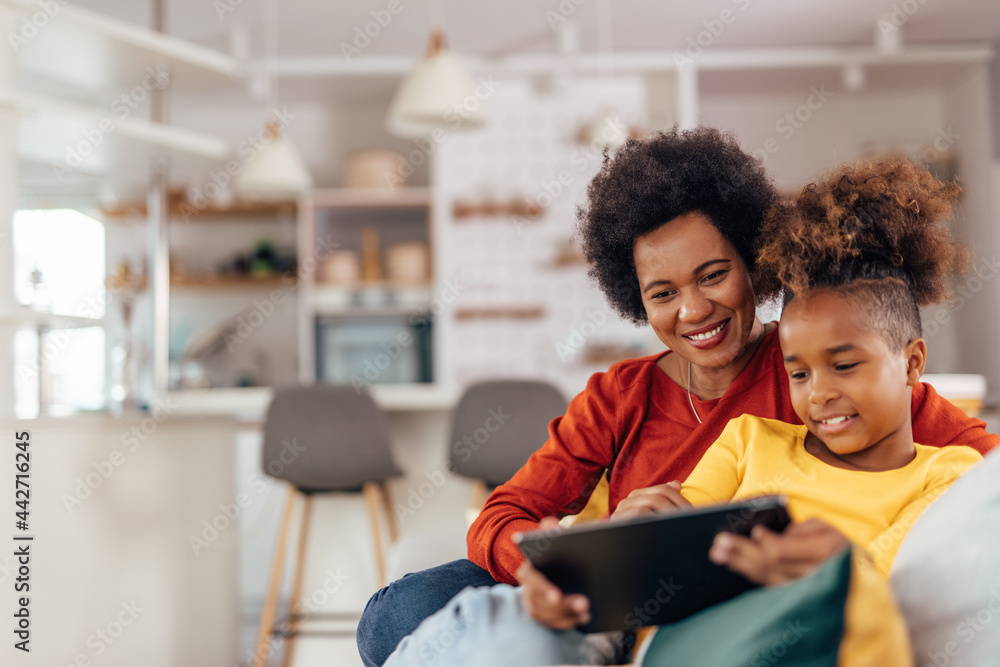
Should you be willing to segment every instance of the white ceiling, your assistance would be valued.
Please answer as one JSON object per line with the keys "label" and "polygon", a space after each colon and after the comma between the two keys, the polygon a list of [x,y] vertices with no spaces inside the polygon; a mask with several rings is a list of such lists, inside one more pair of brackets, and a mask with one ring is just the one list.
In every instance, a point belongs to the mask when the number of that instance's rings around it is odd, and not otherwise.
{"label": "white ceiling", "polygon": [[[444,24],[450,46],[461,54],[491,57],[528,52],[555,53],[557,40],[550,23],[562,8],[575,8],[569,18],[576,24],[581,52],[598,52],[600,21],[610,11],[614,51],[680,52],[713,21],[717,30],[720,16],[733,19],[711,41],[709,48],[872,45],[878,20],[891,18],[895,7],[919,7],[903,24],[904,43],[1000,41],[1000,2],[994,0],[710,0],[684,2],[645,0],[382,0],[281,0],[278,5],[278,57],[307,56],[342,58],[340,43],[353,41],[356,27],[361,30],[394,1],[402,8],[354,61],[370,56],[417,56],[425,50],[429,26]],[[266,0],[166,0],[168,34],[228,53],[234,33],[246,32],[251,58],[263,57]],[[359,102],[362,113],[388,100],[399,81],[397,76],[325,78],[319,76],[283,78],[278,86],[281,100],[290,102]],[[252,82],[214,77],[191,81],[179,76],[173,88],[175,104],[193,101],[199,107],[210,101],[216,110],[221,105],[261,106],[260,94],[254,94]],[[702,92],[779,89],[807,73],[783,70],[746,77],[741,71],[706,73],[700,83]],[[145,27],[151,27],[152,0],[75,0],[73,4]],[[903,78],[895,68],[868,70],[869,82],[886,88],[954,77],[955,66],[919,69]],[[42,182],[50,178],[50,166],[23,163],[22,180]],[[93,99],[82,97],[77,102],[107,106],[106,95],[100,90]],[[35,92],[45,92],[45,79],[21,82]],[[131,171],[143,175],[144,153],[135,154],[141,166]],[[840,72],[831,69],[829,79],[836,87]],[[119,168],[116,179],[127,181]],[[129,144],[121,150],[135,151]]]}
{"label": "white ceiling", "polygon": [[[371,27],[377,13],[387,17],[386,7],[395,2],[401,9],[351,61],[362,62],[366,56],[418,56],[424,52],[431,25],[444,25],[450,47],[462,54],[489,58],[522,53],[556,53],[556,25],[565,13],[574,24],[580,52],[598,52],[601,26],[611,23],[611,47],[615,52],[636,51],[681,52],[711,24],[724,27],[707,48],[801,46],[873,45],[879,20],[906,17],[902,29],[905,43],[962,42],[994,42],[1000,40],[1000,2],[993,0],[713,0],[504,0],[274,0],[277,4],[277,56],[343,58],[341,44],[354,45],[357,33]],[[167,33],[201,45],[231,53],[234,35],[245,34],[251,59],[265,56],[265,15],[269,0],[163,0],[167,8]],[[282,77],[277,86],[282,100],[327,103],[387,100],[398,84],[397,76],[340,77],[335,83],[323,76]],[[221,82],[212,78],[208,84],[177,81],[173,91],[177,99],[210,97],[236,104],[252,103],[257,98],[246,81]],[[74,4],[146,27],[152,26],[152,0],[76,0]],[[705,78],[706,93],[715,85],[737,86],[746,79],[739,73]],[[901,13],[904,4],[913,15]]]}
{"label": "white ceiling", "polygon": [[[610,0],[613,45],[616,50],[678,50],[727,9],[735,18],[711,44],[718,47],[866,44],[873,41],[878,20],[891,18],[895,8],[917,8],[903,26],[905,42],[923,42],[981,40],[993,42],[1000,36],[1000,2],[993,0],[719,0],[680,1],[644,0]],[[415,55],[423,52],[432,16],[445,26],[450,45],[459,52],[483,55],[554,50],[554,33],[550,25],[551,16],[558,16],[560,6],[575,8],[570,18],[578,24],[581,51],[597,51],[601,0],[396,0],[402,8],[364,50],[362,55]],[[278,12],[279,55],[314,56],[341,55],[339,43],[353,40],[355,27],[362,27],[373,19],[371,12],[385,10],[391,0],[280,0]],[[172,35],[228,51],[232,31],[240,26],[250,31],[253,54],[261,55],[265,0],[165,0],[168,10],[167,29]],[[147,27],[151,25],[151,0],[76,0],[75,4]]]}

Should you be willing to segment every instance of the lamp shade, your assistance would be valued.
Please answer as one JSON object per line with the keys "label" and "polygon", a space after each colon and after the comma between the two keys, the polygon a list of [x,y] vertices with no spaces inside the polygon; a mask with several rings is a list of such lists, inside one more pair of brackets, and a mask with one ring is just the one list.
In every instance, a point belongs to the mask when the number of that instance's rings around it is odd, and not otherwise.
{"label": "lamp shade", "polygon": [[236,187],[244,197],[254,199],[275,199],[288,197],[313,187],[314,183],[303,158],[292,142],[271,125],[269,141],[263,145],[253,157],[245,163],[243,169],[236,178]]}
{"label": "lamp shade", "polygon": [[444,47],[443,35],[439,32],[433,32],[428,53],[405,78],[396,93],[386,118],[386,128],[393,135],[405,138],[427,137],[436,127],[451,130],[473,128],[483,126],[485,119],[479,108],[483,101],[475,94],[475,83],[465,69],[459,57]]}

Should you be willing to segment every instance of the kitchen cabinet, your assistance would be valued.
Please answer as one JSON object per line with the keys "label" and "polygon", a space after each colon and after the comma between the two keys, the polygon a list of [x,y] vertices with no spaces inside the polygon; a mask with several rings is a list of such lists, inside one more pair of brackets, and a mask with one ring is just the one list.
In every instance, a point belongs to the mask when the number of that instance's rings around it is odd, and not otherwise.
{"label": "kitchen cabinet", "polygon": [[433,382],[432,304],[435,282],[431,192],[423,188],[400,188],[393,190],[332,189],[308,192],[301,198],[299,209],[299,343],[300,357],[299,374],[302,381],[352,382],[363,386],[388,382]]}

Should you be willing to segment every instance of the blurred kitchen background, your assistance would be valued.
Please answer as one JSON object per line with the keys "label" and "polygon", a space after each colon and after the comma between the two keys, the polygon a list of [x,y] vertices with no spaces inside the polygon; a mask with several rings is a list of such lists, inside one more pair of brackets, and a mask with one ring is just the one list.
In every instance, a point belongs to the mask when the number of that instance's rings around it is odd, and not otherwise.
{"label": "blurred kitchen background", "polygon": [[[591,282],[574,236],[575,211],[606,151],[651,131],[704,124],[733,131],[788,194],[843,160],[896,152],[921,160],[938,175],[963,183],[956,230],[971,250],[971,270],[956,281],[957,300],[924,313],[932,383],[958,402],[973,401],[995,431],[1000,395],[1000,280],[1000,67],[996,63],[1000,4],[983,0],[721,0],[663,3],[646,0],[469,1],[159,0],[0,0],[0,177],[0,366],[0,416],[33,436],[38,546],[38,648],[30,659],[68,665],[81,656],[101,665],[251,665],[284,490],[261,472],[261,425],[274,388],[317,381],[365,386],[387,416],[395,461],[405,473],[388,484],[399,536],[385,539],[387,577],[461,557],[472,483],[447,471],[450,415],[464,387],[500,377],[545,380],[571,399],[594,371],[662,347],[650,332],[620,321]],[[318,624],[334,634],[300,639],[294,664],[359,665],[351,625],[382,577],[361,498],[347,494],[317,501],[304,590],[324,593],[314,607],[334,615]],[[122,606],[135,601],[145,609],[125,627]],[[265,659],[282,660],[280,636]]]}

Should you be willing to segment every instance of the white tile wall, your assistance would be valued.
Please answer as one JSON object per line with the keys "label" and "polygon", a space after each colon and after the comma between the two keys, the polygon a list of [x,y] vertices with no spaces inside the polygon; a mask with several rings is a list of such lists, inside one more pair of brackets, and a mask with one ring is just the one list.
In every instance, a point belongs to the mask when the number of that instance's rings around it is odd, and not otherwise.
{"label": "white tile wall", "polygon": [[[452,277],[465,288],[444,321],[438,348],[444,356],[445,377],[462,385],[486,378],[535,376],[548,379],[563,387],[568,396],[578,392],[594,369],[580,365],[579,356],[557,355],[557,344],[569,342],[585,322],[605,320],[601,326],[587,327],[587,341],[624,344],[650,342],[650,334],[620,321],[607,306],[599,290],[591,284],[583,267],[558,268],[552,265],[556,255],[574,232],[576,207],[584,201],[587,185],[603,160],[600,150],[575,142],[576,128],[605,112],[629,125],[646,124],[646,88],[641,77],[578,80],[571,89],[538,94],[529,81],[505,81],[485,103],[489,123],[483,130],[449,136],[435,156],[433,183],[444,210],[437,211],[442,277]],[[451,206],[455,201],[510,200],[518,197],[545,206],[545,215],[533,223],[507,216],[453,220]],[[454,307],[542,306],[546,314],[538,319],[502,319],[454,320]]]}

